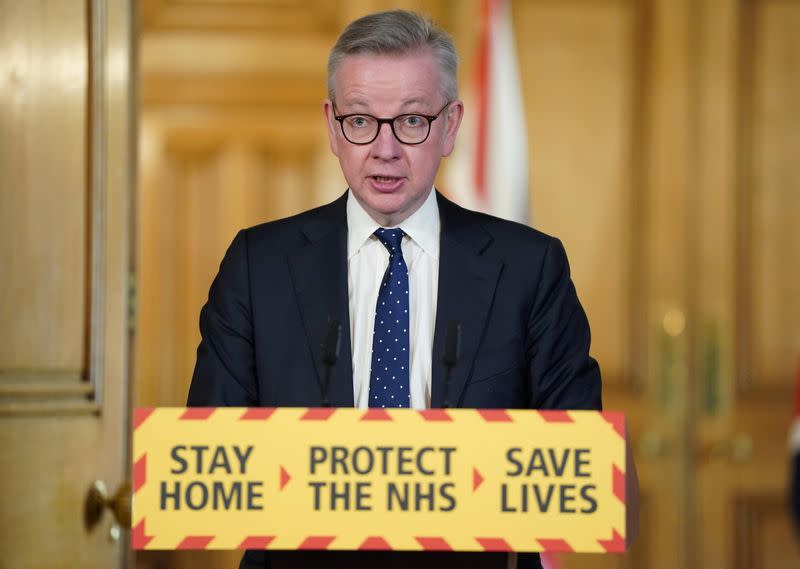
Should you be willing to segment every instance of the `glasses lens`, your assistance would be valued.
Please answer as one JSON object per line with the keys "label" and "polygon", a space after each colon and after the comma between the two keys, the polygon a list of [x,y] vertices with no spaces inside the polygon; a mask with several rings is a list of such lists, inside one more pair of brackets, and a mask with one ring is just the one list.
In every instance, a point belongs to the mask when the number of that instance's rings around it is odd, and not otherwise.
{"label": "glasses lens", "polygon": [[409,144],[415,144],[424,141],[428,135],[430,127],[430,121],[424,116],[412,114],[398,116],[394,121],[394,128],[396,135],[400,141]]}
{"label": "glasses lens", "polygon": [[352,115],[345,118],[342,122],[343,131],[347,139],[355,143],[359,143],[370,142],[376,135],[378,128],[377,120],[373,117],[368,115]]}

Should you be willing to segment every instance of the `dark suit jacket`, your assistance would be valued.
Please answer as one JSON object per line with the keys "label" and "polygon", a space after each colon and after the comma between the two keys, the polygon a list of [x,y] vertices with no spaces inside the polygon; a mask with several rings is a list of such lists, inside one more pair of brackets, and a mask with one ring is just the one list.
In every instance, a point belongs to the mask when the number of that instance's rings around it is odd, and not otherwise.
{"label": "dark suit jacket", "polygon": [[[431,407],[441,407],[446,399],[445,371],[441,362],[446,324],[453,319],[462,323],[460,358],[453,371],[447,397],[453,406],[478,408],[600,409],[601,387],[598,365],[589,355],[590,329],[571,280],[565,252],[559,241],[526,226],[463,209],[437,193],[441,224],[438,295],[434,337],[431,394]],[[200,316],[201,340],[188,400],[190,406],[318,406],[322,400],[321,380],[324,376],[320,353],[329,318],[342,322],[341,355],[331,377],[329,395],[331,406],[354,406],[348,296],[346,194],[333,203],[292,217],[264,224],[239,232],[225,255]],[[403,553],[282,553],[247,552],[241,568],[324,566],[339,567],[505,567],[505,556],[497,554],[448,554],[461,557],[443,559],[440,555]],[[538,555],[520,555],[519,569],[539,567]]]}

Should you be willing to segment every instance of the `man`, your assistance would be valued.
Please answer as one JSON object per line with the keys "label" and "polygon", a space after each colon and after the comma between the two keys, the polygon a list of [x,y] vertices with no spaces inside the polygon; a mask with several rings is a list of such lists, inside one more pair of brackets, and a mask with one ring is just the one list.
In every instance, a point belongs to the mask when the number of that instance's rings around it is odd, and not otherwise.
{"label": "man", "polygon": [[[462,209],[436,192],[432,185],[442,157],[451,154],[464,110],[456,89],[456,55],[450,38],[423,17],[403,10],[367,15],[346,27],[329,58],[329,98],[323,103],[331,150],[337,156],[350,189],[333,203],[296,216],[244,230],[237,235],[222,262],[200,317],[201,337],[188,405],[275,406],[317,406],[327,399],[334,406],[442,407],[600,409],[600,370],[589,354],[589,327],[570,279],[565,253],[558,241],[528,227]],[[323,565],[350,567],[507,567],[505,554],[346,553],[247,552],[241,568]],[[341,354],[326,390],[320,351],[330,320],[342,322]],[[448,322],[461,323],[461,351],[448,383],[441,360]],[[540,567],[537,555],[519,555],[519,568]]]}

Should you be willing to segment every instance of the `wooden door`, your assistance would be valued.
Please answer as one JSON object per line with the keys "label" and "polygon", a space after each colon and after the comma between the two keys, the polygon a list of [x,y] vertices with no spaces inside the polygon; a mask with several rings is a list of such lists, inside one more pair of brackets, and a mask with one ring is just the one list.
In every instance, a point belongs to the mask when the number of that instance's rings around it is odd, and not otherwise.
{"label": "wooden door", "polygon": [[92,529],[87,529],[83,515],[87,493],[94,480],[104,481],[112,493],[126,478],[128,427],[127,368],[128,364],[127,287],[129,270],[132,169],[131,24],[130,5],[122,0],[40,0],[35,2],[0,0],[0,315],[0,569],[63,567],[106,569],[125,566],[127,535],[114,529],[109,513]]}
{"label": "wooden door", "polygon": [[694,13],[699,26],[696,141],[697,247],[692,261],[695,279],[695,337],[692,363],[695,425],[693,465],[696,476],[694,532],[695,566],[759,569],[800,567],[800,544],[789,517],[787,488],[788,466],[787,438],[794,397],[794,379],[800,356],[800,115],[800,2],[767,0],[710,0]]}

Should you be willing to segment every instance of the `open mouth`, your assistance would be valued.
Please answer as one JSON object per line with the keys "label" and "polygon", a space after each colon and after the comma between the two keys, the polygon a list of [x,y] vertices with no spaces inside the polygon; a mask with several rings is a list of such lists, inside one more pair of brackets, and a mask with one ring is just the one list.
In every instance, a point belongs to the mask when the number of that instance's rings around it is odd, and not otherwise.
{"label": "open mouth", "polygon": [[380,192],[393,192],[399,189],[403,184],[405,178],[402,177],[376,175],[369,177],[373,189]]}

